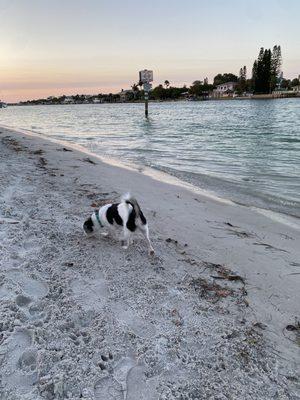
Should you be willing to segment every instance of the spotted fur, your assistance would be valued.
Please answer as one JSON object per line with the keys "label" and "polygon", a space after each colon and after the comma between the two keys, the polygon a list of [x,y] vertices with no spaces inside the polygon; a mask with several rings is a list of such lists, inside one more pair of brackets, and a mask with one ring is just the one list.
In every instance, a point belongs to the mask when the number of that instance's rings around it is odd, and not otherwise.
{"label": "spotted fur", "polygon": [[[99,230],[102,230],[102,234],[106,236],[110,233],[115,233],[119,230],[121,234],[122,247],[128,248],[130,241],[130,237],[134,232],[139,231],[143,234],[147,242],[150,255],[155,253],[149,237],[149,230],[147,221],[136,199],[128,194],[122,197],[121,202],[117,203],[110,203],[103,206],[97,210],[84,222],[83,227],[84,230],[87,235],[94,233]],[[108,233],[103,230],[107,229]]]}

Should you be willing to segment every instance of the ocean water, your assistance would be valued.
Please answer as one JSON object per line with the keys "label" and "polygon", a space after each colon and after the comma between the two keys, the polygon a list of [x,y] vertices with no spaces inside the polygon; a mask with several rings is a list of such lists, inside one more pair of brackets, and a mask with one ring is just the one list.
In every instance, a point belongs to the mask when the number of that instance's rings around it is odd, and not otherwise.
{"label": "ocean water", "polygon": [[44,135],[82,145],[91,151],[105,157],[111,157],[142,166],[147,166],[167,172],[193,184],[241,204],[252,206],[300,217],[300,99],[280,99],[276,100],[252,100],[158,103],[149,103],[150,119],[145,121],[143,104],[117,104],[9,107],[0,111],[0,125],[34,131]]}

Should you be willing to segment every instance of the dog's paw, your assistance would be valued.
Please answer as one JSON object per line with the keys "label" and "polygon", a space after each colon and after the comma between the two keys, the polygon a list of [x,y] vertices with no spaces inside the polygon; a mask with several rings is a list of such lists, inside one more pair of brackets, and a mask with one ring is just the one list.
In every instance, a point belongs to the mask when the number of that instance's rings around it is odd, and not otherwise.
{"label": "dog's paw", "polygon": [[153,248],[151,248],[151,250],[150,248],[148,252],[149,256],[154,256],[155,254],[155,252]]}

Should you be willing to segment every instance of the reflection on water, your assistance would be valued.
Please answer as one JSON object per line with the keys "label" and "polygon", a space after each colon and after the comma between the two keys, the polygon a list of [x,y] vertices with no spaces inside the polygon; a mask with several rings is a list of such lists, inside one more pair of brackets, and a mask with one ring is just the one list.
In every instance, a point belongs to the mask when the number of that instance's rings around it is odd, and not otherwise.
{"label": "reflection on water", "polygon": [[0,111],[0,123],[17,128],[29,129],[56,138],[78,143],[99,154],[115,157],[139,164],[149,166],[169,172],[206,189],[212,190],[223,196],[244,204],[252,205],[300,216],[299,186],[300,166],[300,99],[280,99],[275,100],[185,102],[167,103],[150,103],[150,117],[147,121],[143,116],[143,104],[109,104],[87,105],[9,107]]}

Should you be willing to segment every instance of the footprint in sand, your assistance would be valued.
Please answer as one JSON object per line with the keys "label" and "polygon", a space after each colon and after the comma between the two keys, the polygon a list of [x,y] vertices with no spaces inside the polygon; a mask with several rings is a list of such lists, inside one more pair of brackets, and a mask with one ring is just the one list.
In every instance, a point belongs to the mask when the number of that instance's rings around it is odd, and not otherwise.
{"label": "footprint in sand", "polygon": [[[157,395],[155,387],[155,381],[147,381],[145,375],[143,366],[137,364],[136,360],[131,357],[127,356],[118,361],[114,367],[110,376],[105,377],[97,381],[95,385],[95,400],[116,400],[123,399],[130,400],[153,400],[157,399]],[[102,364],[105,364],[106,362],[102,360]],[[106,363],[109,363],[109,358]]]}
{"label": "footprint in sand", "polygon": [[31,278],[18,269],[13,269],[6,272],[6,276],[4,280],[0,283],[0,300],[14,300],[19,307],[23,307],[28,305],[31,301],[40,299],[47,295],[48,291],[48,285],[44,282],[35,278]]}
{"label": "footprint in sand", "polygon": [[145,319],[137,315],[132,309],[128,307],[124,307],[124,304],[120,303],[116,303],[112,308],[112,310],[115,315],[116,319],[131,330],[137,335],[144,338],[151,338],[156,335],[156,330],[155,326]]}
{"label": "footprint in sand", "polygon": [[4,364],[2,379],[4,384],[13,390],[18,386],[24,390],[24,394],[28,391],[32,390],[32,385],[37,381],[37,353],[36,349],[32,348],[32,337],[30,332],[26,329],[19,329],[12,334],[5,342],[2,346],[2,353],[4,356]]}
{"label": "footprint in sand", "polygon": [[127,391],[126,400],[155,400],[159,397],[156,391],[156,385],[155,380],[147,381],[145,375],[143,366],[136,366],[129,371],[127,378]]}
{"label": "footprint in sand", "polygon": [[30,373],[36,370],[37,360],[37,351],[34,349],[27,349],[29,350],[25,350],[21,355],[18,361],[18,367],[25,372]]}
{"label": "footprint in sand", "polygon": [[113,377],[109,376],[103,378],[96,382],[95,387],[94,396],[95,394],[95,400],[124,400],[122,385],[118,382],[113,378]]}
{"label": "footprint in sand", "polygon": [[123,357],[116,363],[113,356],[110,352],[106,355],[101,355],[101,360],[98,364],[101,370],[107,370],[111,375],[98,380],[95,385],[95,400],[117,400],[121,399],[124,400],[124,393],[126,396],[127,388],[127,384],[126,382],[128,374],[132,368],[136,366],[136,361],[131,357]]}
{"label": "footprint in sand", "polygon": [[75,300],[86,310],[93,309],[99,309],[103,307],[106,301],[108,294],[107,284],[105,279],[99,279],[95,280],[89,279],[84,279],[82,278],[74,280],[71,284],[72,292],[73,290]]}
{"label": "footprint in sand", "polygon": [[13,285],[17,293],[21,289],[25,296],[35,299],[40,299],[48,294],[48,285],[44,282],[38,279],[38,277],[30,277],[18,269],[13,269],[7,272],[7,276],[10,280],[11,285]]}

